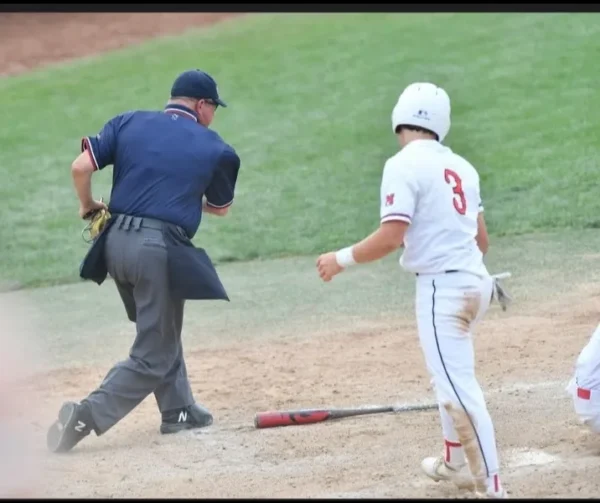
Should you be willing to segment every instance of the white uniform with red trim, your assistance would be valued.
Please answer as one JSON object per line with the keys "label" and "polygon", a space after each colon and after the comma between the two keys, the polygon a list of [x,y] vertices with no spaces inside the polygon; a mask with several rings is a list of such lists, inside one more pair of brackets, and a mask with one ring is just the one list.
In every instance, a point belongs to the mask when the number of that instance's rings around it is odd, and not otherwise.
{"label": "white uniform with red trim", "polygon": [[478,213],[483,210],[480,194],[479,174],[470,163],[447,147],[434,140],[416,140],[406,146],[385,164],[381,188],[381,221],[400,220],[410,223],[404,239],[405,250],[400,259],[400,264],[406,271],[416,273],[438,273],[448,270],[458,270],[486,276],[487,271],[483,263],[483,256],[476,243]]}
{"label": "white uniform with red trim", "polygon": [[573,399],[574,407],[576,413],[579,417],[580,421],[596,433],[600,434],[600,324],[591,337],[589,341],[580,353],[577,359],[574,374],[567,388]]}
{"label": "white uniform with red trim", "polygon": [[[499,478],[499,465],[494,429],[481,388],[474,373],[474,353],[471,330],[488,309],[492,297],[493,281],[485,266],[475,239],[478,231],[478,215],[483,209],[480,193],[480,180],[476,169],[465,159],[435,140],[414,140],[386,162],[381,185],[381,222],[397,220],[408,222],[400,264],[406,271],[417,274],[416,309],[419,338],[440,406],[446,463],[452,467],[468,466],[476,482],[478,491],[492,495],[504,494]],[[443,137],[449,127],[449,103],[444,111],[444,91],[438,88],[432,91],[429,84],[416,84],[407,89],[394,110],[392,121],[394,128],[404,124],[426,128]],[[444,114],[448,114],[448,123],[444,123]]]}

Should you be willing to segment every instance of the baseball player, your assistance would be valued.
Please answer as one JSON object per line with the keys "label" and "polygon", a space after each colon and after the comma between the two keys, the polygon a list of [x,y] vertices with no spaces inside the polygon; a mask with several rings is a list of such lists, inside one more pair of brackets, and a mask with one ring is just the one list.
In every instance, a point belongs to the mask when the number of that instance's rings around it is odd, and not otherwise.
{"label": "baseball player", "polygon": [[442,143],[450,128],[450,99],[444,90],[431,83],[414,83],[404,90],[392,112],[392,127],[402,149],[385,163],[381,185],[380,227],[359,243],[321,255],[316,262],[319,275],[326,282],[352,265],[375,261],[403,247],[400,265],[407,271],[416,275],[416,314],[420,343],[438,400],[444,441],[443,456],[424,458],[421,466],[426,475],[436,481],[451,481],[461,488],[469,488],[482,497],[501,498],[507,496],[499,477],[499,464],[494,430],[481,388],[475,376],[472,329],[488,308],[495,290],[495,279],[489,275],[482,259],[488,248],[488,237],[483,214],[478,173],[470,163]]}
{"label": "baseball player", "polygon": [[[102,284],[108,273],[113,278],[129,319],[136,324],[137,333],[128,358],[113,367],[99,387],[79,403],[69,401],[63,405],[47,435],[48,448],[53,452],[68,452],[93,430],[98,436],[104,434],[152,393],[162,415],[161,433],[167,434],[210,425],[213,420],[211,413],[195,402],[187,374],[181,339],[185,299],[229,299],[208,256],[191,242],[199,227],[203,212],[224,217],[233,201],[240,160],[234,149],[209,128],[218,107],[226,106],[219,96],[215,79],[201,70],[189,70],[177,77],[171,89],[171,97],[163,111],[135,111],[121,114],[109,120],[97,135],[82,138],[82,152],[73,162],[72,175],[80,203],[79,215],[84,218],[106,209],[111,217],[90,248],[81,265],[80,277]],[[109,206],[92,198],[91,181],[93,173],[113,164],[113,184]]]}
{"label": "baseball player", "polygon": [[594,433],[600,434],[600,325],[598,325],[587,344],[580,353],[576,361],[574,374],[567,387],[567,390],[573,399],[575,411],[581,422],[589,428]]}

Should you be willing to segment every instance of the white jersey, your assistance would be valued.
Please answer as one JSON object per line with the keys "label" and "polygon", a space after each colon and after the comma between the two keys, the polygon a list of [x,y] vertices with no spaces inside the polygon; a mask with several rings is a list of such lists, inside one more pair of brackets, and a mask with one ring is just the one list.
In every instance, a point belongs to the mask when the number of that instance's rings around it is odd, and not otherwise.
{"label": "white jersey", "polygon": [[478,229],[477,218],[483,207],[480,195],[479,175],[470,163],[447,147],[434,140],[416,140],[411,142],[385,163],[381,187],[381,223],[399,219],[410,224],[404,237],[404,251],[400,259],[400,265],[410,273],[441,273],[448,270],[458,270],[486,276],[487,271],[483,263],[483,255],[475,241]]}

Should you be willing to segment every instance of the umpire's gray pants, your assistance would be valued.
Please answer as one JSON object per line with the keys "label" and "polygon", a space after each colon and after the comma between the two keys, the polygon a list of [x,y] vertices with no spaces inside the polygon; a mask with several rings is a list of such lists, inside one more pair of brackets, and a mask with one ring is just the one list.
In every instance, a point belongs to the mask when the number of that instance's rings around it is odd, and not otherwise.
{"label": "umpire's gray pants", "polygon": [[108,232],[105,251],[108,272],[115,282],[127,312],[136,314],[137,335],[131,348],[129,358],[116,364],[108,373],[101,385],[85,399],[90,408],[97,434],[105,433],[153,392],[161,412],[188,406],[194,403],[184,360],[181,336],[185,300],[172,298],[169,291],[167,250],[161,227],[170,225],[156,220],[119,217]]}

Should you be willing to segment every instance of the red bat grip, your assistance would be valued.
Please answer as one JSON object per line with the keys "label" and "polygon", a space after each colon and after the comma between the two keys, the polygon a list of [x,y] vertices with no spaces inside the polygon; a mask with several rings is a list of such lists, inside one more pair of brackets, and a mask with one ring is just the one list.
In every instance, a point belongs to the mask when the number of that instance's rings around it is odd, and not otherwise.
{"label": "red bat grip", "polygon": [[330,412],[326,411],[314,411],[310,412],[265,412],[256,414],[255,421],[255,426],[258,428],[267,428],[294,425],[298,425],[315,423],[327,420],[330,416]]}

